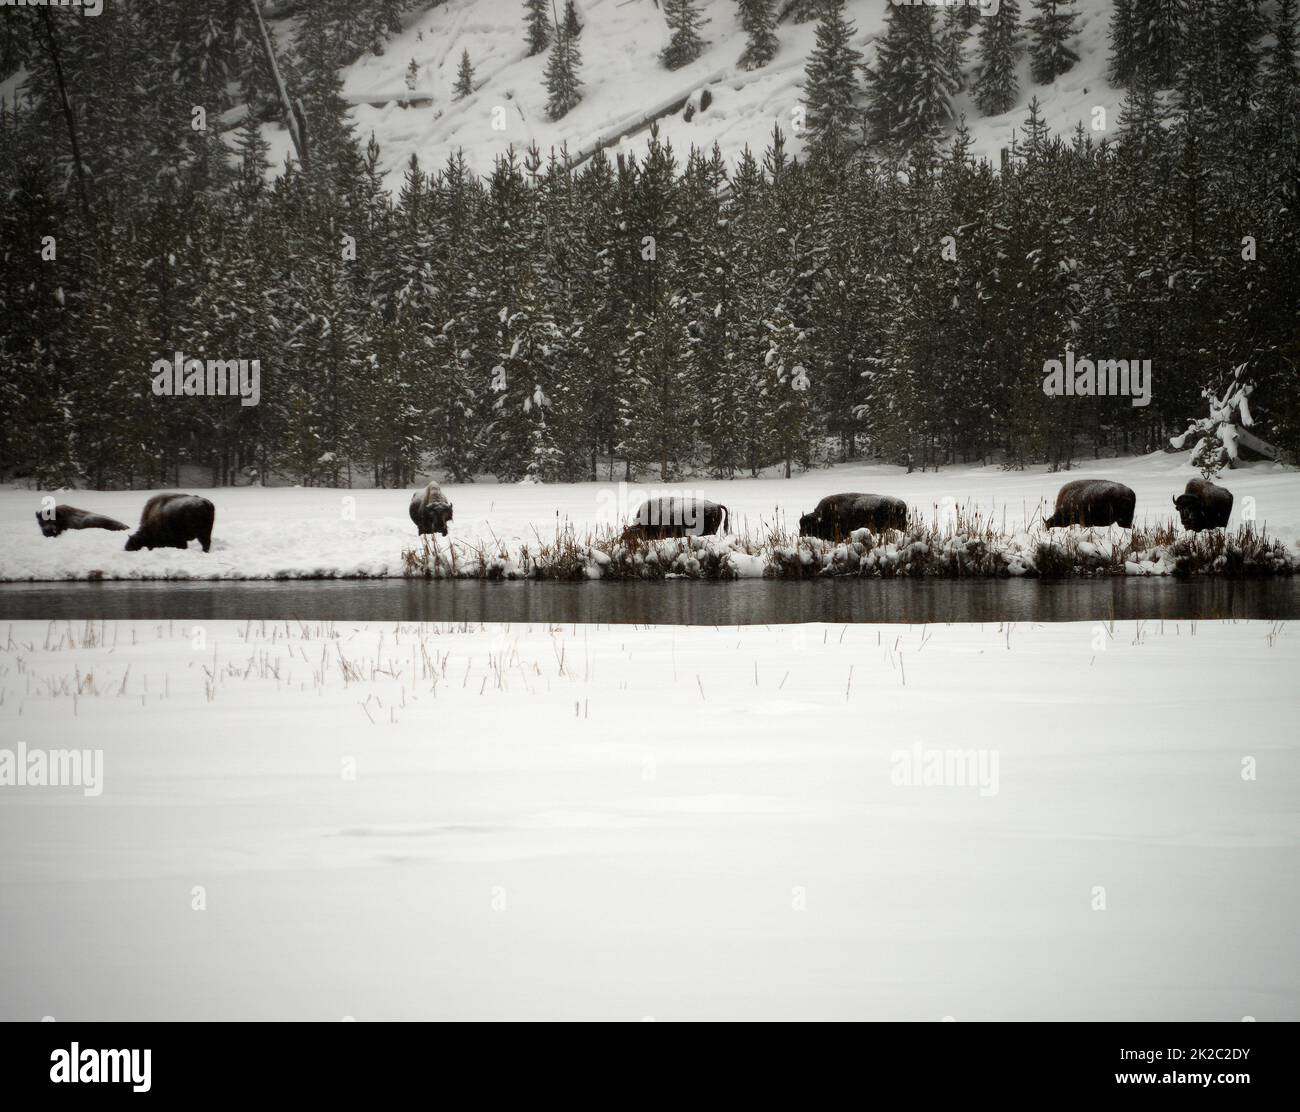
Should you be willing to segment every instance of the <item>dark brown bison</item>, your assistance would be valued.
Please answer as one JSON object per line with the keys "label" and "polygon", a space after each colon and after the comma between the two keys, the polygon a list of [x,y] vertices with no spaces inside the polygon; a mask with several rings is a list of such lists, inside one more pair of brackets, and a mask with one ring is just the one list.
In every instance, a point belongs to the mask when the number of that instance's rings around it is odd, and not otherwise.
{"label": "dark brown bison", "polygon": [[143,510],[138,528],[127,540],[125,548],[128,552],[145,548],[186,548],[191,539],[198,539],[204,552],[209,552],[215,513],[214,505],[203,497],[187,494],[172,493],[156,495],[148,500]]}
{"label": "dark brown bison", "polygon": [[1105,480],[1077,480],[1065,484],[1058,492],[1054,513],[1043,521],[1047,528],[1061,528],[1073,525],[1092,526],[1107,526],[1115,522],[1125,529],[1132,527],[1136,498],[1134,491],[1121,483]]}
{"label": "dark brown bison", "polygon": [[130,527],[120,521],[63,504],[54,506],[52,511],[40,510],[35,515],[44,537],[55,537],[68,530],[101,529],[116,531],[125,531]]}
{"label": "dark brown bison", "polygon": [[410,517],[417,527],[418,535],[437,534],[448,535],[447,523],[453,519],[453,506],[446,499],[438,483],[431,481],[423,491],[416,491],[411,500],[409,510]]}
{"label": "dark brown bison", "polygon": [[672,537],[709,535],[720,533],[729,513],[726,507],[706,500],[687,497],[670,496],[647,500],[637,510],[634,521],[625,529],[622,538],[624,542]]}
{"label": "dark brown bison", "polygon": [[1196,531],[1224,527],[1228,523],[1234,500],[1230,491],[1204,479],[1193,479],[1188,482],[1184,493],[1173,499],[1185,530]]}
{"label": "dark brown bison", "polygon": [[800,517],[800,535],[832,540],[845,538],[856,529],[866,528],[875,533],[888,529],[905,529],[909,512],[906,503],[896,497],[862,493],[842,493],[828,496],[820,500],[814,510]]}

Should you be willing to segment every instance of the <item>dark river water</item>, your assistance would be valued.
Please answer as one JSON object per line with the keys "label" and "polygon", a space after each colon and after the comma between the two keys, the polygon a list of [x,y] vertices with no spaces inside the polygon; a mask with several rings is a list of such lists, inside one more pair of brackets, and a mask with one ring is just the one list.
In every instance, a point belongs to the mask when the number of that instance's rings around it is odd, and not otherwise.
{"label": "dark river water", "polygon": [[377,580],[127,582],[0,584],[0,619],[261,619],[668,624],[711,625],[870,622],[913,623],[1017,621],[1049,622],[1124,619],[1300,618],[1300,577],[1251,580],[1200,579],[1188,581],[1125,578],[1096,580],[957,580],[691,581],[591,583]]}

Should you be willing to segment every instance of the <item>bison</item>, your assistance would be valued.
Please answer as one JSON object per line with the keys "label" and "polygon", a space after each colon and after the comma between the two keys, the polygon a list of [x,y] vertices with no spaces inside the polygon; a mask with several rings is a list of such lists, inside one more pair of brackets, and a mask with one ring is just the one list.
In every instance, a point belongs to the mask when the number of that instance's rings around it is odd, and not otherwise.
{"label": "bison", "polygon": [[623,542],[685,536],[697,536],[720,533],[724,523],[729,517],[729,511],[725,506],[702,499],[672,496],[647,500],[638,508],[633,523],[627,526],[622,536]]}
{"label": "bison", "polygon": [[453,519],[453,506],[446,499],[438,483],[431,481],[423,491],[417,491],[412,497],[409,508],[410,517],[416,526],[419,535],[436,534],[448,535],[447,523]]}
{"label": "bison", "polygon": [[1173,499],[1184,528],[1190,531],[1199,531],[1227,526],[1234,500],[1231,492],[1207,480],[1194,478],[1188,482],[1184,493]]}
{"label": "bison", "polygon": [[35,515],[42,533],[46,537],[56,537],[66,530],[100,529],[115,531],[126,531],[130,527],[120,521],[63,504],[54,506],[52,513],[45,510],[37,511]]}
{"label": "bison", "polygon": [[908,515],[907,504],[896,497],[853,492],[827,496],[820,500],[814,510],[800,517],[800,536],[811,536],[833,541],[846,537],[856,529],[866,528],[875,533],[891,528],[900,530],[906,527]]}
{"label": "bison", "polygon": [[215,513],[214,505],[203,497],[187,494],[171,493],[156,495],[147,501],[141,515],[139,527],[126,541],[125,550],[132,551],[165,547],[185,549],[191,539],[198,539],[204,552],[209,552]]}
{"label": "bison", "polygon": [[1045,528],[1061,528],[1073,525],[1092,526],[1106,526],[1115,523],[1127,529],[1132,527],[1136,498],[1134,491],[1124,484],[1106,480],[1076,480],[1066,484],[1058,491],[1054,514],[1044,519]]}

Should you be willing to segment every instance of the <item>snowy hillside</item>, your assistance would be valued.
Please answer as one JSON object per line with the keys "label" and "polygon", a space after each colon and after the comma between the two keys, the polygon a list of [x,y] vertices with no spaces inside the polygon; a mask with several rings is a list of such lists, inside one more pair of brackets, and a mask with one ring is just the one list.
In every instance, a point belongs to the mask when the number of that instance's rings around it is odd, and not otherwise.
{"label": "snowy hillside", "polygon": [[[344,71],[344,92],[363,142],[374,132],[391,189],[398,189],[402,167],[413,153],[431,169],[460,147],[472,167],[483,173],[512,145],[521,152],[534,142],[544,153],[564,147],[583,155],[602,143],[640,152],[651,120],[659,120],[661,134],[680,152],[719,145],[729,163],[747,146],[761,153],[776,124],[787,134],[791,151],[799,153],[803,145],[793,125],[807,59],[815,40],[816,22],[778,24],[779,52],[770,64],[748,73],[736,64],[746,44],[734,0],[702,0],[707,47],[699,59],[677,71],[665,70],[657,55],[670,38],[664,15],[654,0],[580,0],[583,101],[559,122],[546,118],[545,53],[527,58],[520,0],[449,0],[435,9],[407,14],[403,33],[390,39],[381,57],[367,53]],[[1029,100],[1037,94],[1048,125],[1065,133],[1081,122],[1091,128],[1095,106],[1104,107],[1106,128],[1113,134],[1123,93],[1105,82],[1111,0],[1078,0],[1078,35],[1072,46],[1081,60],[1053,85],[1034,85],[1027,57],[1020,61],[1020,96],[1014,109],[1000,116],[981,117],[966,88],[953,102],[973,131],[975,153],[994,160],[1022,123]],[[848,0],[845,11],[857,27],[853,42],[870,65],[887,14],[886,0]],[[452,93],[463,51],[473,64],[475,93],[457,102]],[[282,165],[291,147],[287,130],[269,127],[273,165]],[[418,67],[412,90],[405,77],[412,60]],[[712,102],[699,111],[700,93],[707,88]],[[978,21],[968,41],[968,56],[974,53]],[[290,40],[290,27],[280,23],[280,42]],[[1022,3],[1022,23],[1033,12]]]}

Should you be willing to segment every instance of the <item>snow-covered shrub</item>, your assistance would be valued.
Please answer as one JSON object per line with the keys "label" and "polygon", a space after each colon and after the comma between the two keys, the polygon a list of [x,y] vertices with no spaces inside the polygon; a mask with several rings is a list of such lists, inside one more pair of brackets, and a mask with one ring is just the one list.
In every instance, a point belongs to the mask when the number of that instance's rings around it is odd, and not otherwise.
{"label": "snow-covered shrub", "polygon": [[1226,466],[1235,467],[1242,457],[1243,449],[1248,455],[1276,458],[1277,450],[1248,431],[1255,423],[1248,403],[1254,387],[1243,379],[1246,365],[1242,364],[1234,368],[1230,382],[1220,395],[1208,387],[1201,392],[1209,407],[1209,415],[1193,421],[1183,433],[1171,439],[1170,444],[1177,449],[1183,449],[1192,441],[1192,464],[1200,469],[1205,478],[1211,479]]}

